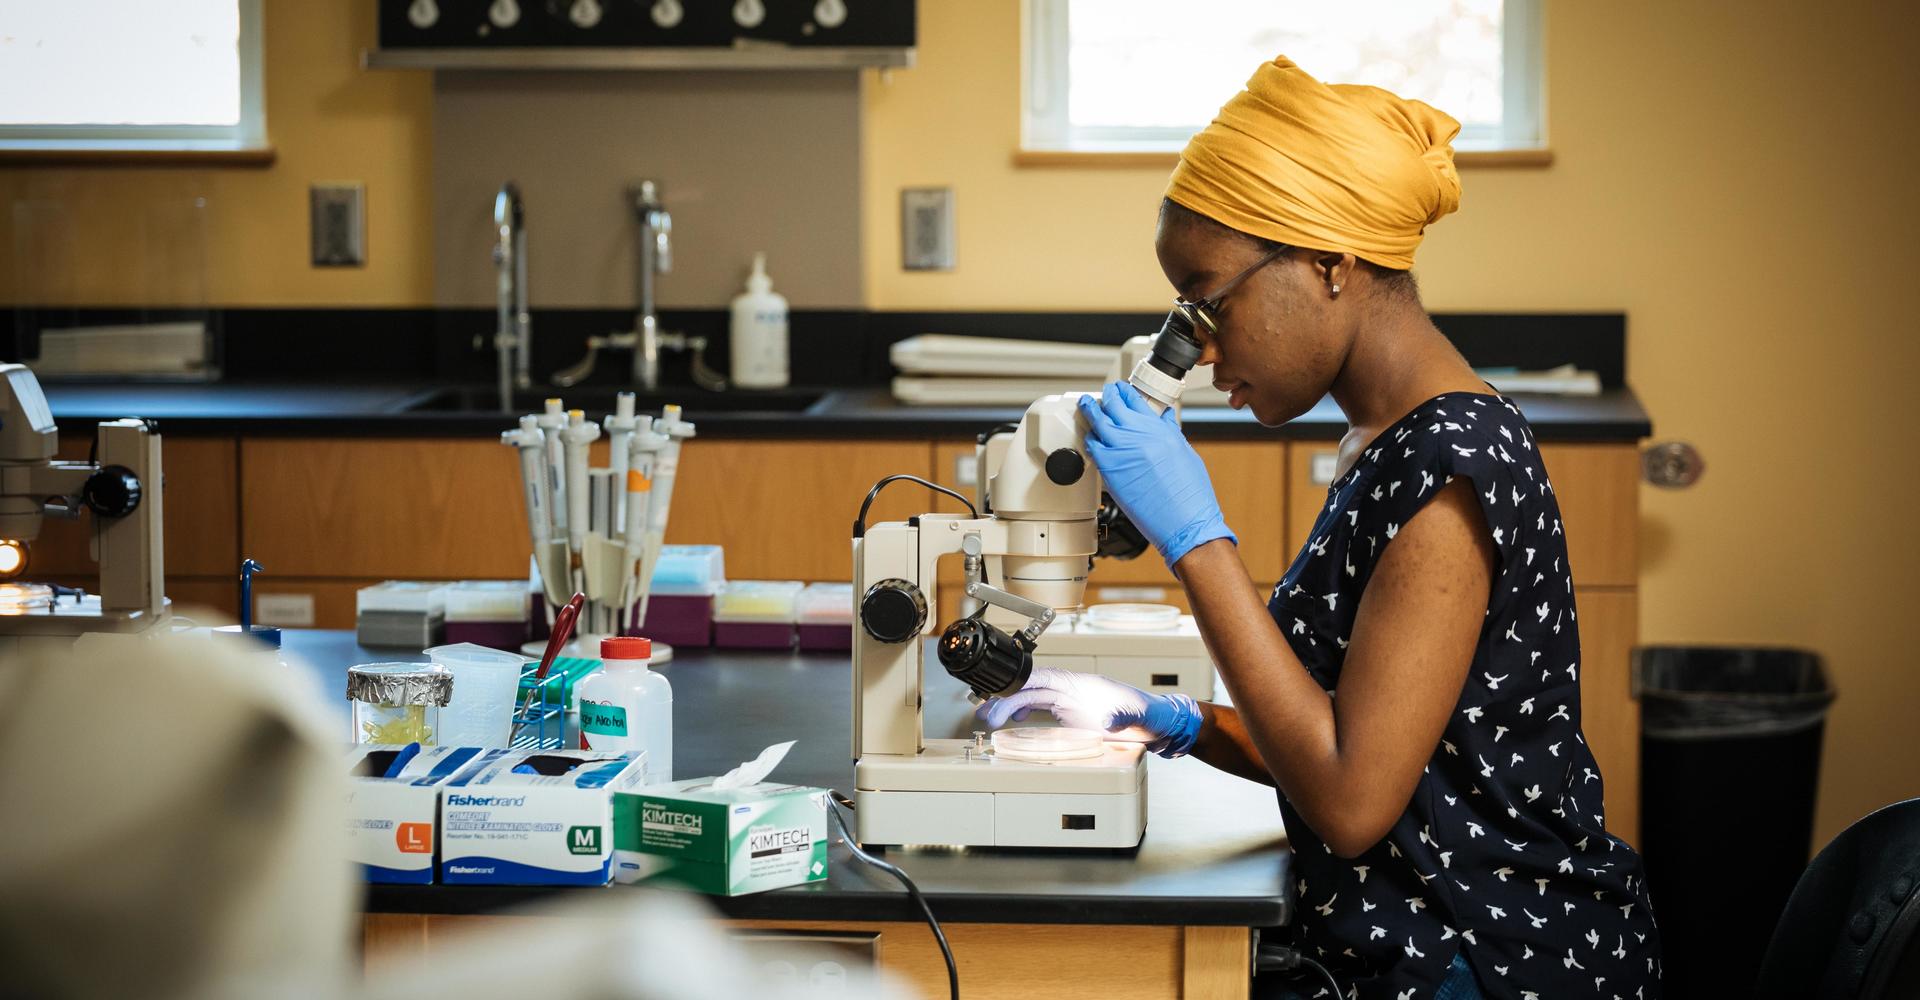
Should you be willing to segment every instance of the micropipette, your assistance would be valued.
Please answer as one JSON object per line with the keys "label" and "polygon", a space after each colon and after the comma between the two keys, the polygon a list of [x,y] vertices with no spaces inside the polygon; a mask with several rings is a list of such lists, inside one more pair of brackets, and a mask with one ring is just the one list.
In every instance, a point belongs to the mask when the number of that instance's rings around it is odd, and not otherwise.
{"label": "micropipette", "polygon": [[[648,533],[644,564],[641,568],[641,578],[649,583],[663,545],[682,442],[695,435],[695,425],[681,418],[682,409],[679,405],[669,404],[663,407],[661,418],[655,424],[655,429],[665,435],[667,440],[656,459],[652,493],[649,504]],[[643,621],[649,594],[642,594],[640,611]]]}
{"label": "micropipette", "polygon": [[567,418],[561,398],[547,398],[544,404],[544,411],[535,418],[545,437],[548,472],[549,502],[548,509],[553,523],[547,537],[555,540],[560,539],[566,531],[568,512],[566,492],[564,450],[561,434],[565,427]]}
{"label": "micropipette", "polygon": [[637,630],[643,621],[634,608],[635,602],[644,598],[651,577],[643,574],[647,558],[652,499],[652,481],[657,471],[658,456],[669,442],[669,436],[654,429],[651,417],[640,417],[635,432],[629,442],[629,470],[627,480],[627,505],[624,529],[625,555],[628,576],[620,601],[621,615],[631,615],[628,632]]}
{"label": "micropipette", "polygon": [[586,422],[584,411],[576,409],[567,411],[567,424],[562,432],[565,448],[565,470],[569,564],[574,575],[573,584],[576,590],[586,590],[582,560],[589,521],[589,496],[587,483],[588,447],[599,436],[600,426]]}
{"label": "micropipette", "polygon": [[622,391],[616,394],[616,411],[604,419],[603,424],[610,442],[610,466],[614,488],[611,513],[611,533],[622,532],[625,523],[627,470],[628,466],[628,440],[640,418],[635,417],[635,393]]}

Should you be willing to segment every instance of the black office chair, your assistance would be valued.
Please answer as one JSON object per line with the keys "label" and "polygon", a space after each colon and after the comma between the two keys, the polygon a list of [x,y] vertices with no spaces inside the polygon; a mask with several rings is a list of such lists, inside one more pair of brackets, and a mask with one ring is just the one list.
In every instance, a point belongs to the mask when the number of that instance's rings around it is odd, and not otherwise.
{"label": "black office chair", "polygon": [[1771,940],[1754,995],[1762,1000],[1873,1000],[1920,997],[1920,890],[1920,798],[1882,808],[1848,827],[1815,857],[1797,884]]}

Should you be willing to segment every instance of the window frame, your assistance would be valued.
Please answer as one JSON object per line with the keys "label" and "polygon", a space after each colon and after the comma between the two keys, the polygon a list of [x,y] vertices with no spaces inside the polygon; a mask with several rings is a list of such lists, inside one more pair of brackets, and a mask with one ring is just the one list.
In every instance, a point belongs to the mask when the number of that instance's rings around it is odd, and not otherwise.
{"label": "window frame", "polygon": [[271,149],[267,138],[264,78],[263,0],[236,0],[239,18],[238,48],[240,79],[240,119],[235,125],[0,124],[0,152],[109,152],[224,152]]}
{"label": "window frame", "polygon": [[[1069,103],[1069,0],[1024,0],[1022,43],[1022,112],[1021,151],[1039,154],[1130,153],[1176,153],[1191,136],[1192,130],[1175,127],[1135,126],[1073,127],[1067,119]],[[1545,77],[1542,20],[1544,0],[1502,0],[1502,81],[1503,121],[1499,127],[1465,126],[1455,143],[1456,150],[1469,153],[1498,153],[1546,149],[1544,102]]]}

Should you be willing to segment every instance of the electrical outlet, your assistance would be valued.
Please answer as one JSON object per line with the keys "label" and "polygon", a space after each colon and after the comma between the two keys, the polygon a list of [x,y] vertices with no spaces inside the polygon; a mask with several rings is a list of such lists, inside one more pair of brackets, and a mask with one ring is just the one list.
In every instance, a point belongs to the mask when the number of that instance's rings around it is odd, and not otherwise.
{"label": "electrical outlet", "polygon": [[359,266],[365,264],[365,186],[358,183],[327,183],[311,185],[310,192],[311,263],[316,267],[337,266]]}
{"label": "electrical outlet", "polygon": [[954,190],[950,187],[933,188],[905,188],[901,194],[903,268],[909,270],[952,270],[955,266],[954,207]]}

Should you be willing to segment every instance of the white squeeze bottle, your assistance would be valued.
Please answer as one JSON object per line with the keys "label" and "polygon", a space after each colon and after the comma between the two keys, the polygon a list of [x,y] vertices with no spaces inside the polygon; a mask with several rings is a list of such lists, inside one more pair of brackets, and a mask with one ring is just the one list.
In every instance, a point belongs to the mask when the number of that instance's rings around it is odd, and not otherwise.
{"label": "white squeeze bottle", "polygon": [[785,298],[771,290],[771,281],[765,270],[766,254],[755,253],[753,270],[747,281],[747,291],[732,300],[730,333],[731,379],[734,386],[744,388],[779,388],[789,385],[788,303]]}
{"label": "white squeeze bottle", "polygon": [[672,690],[667,678],[650,670],[651,640],[635,637],[612,637],[601,640],[602,668],[579,682],[581,748],[606,751],[642,750],[646,752],[645,785],[672,781]]}

